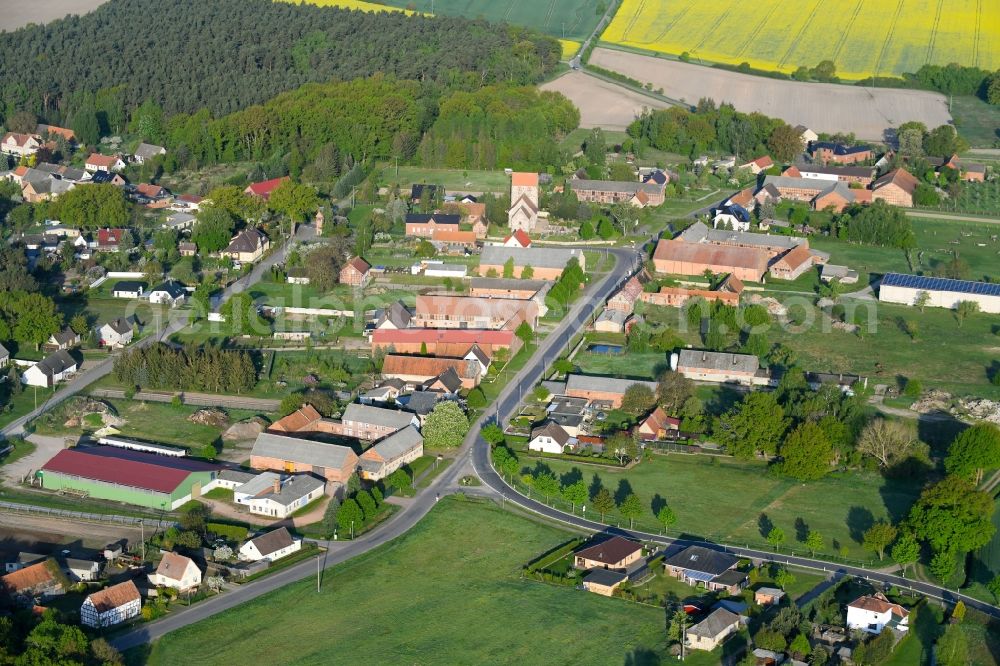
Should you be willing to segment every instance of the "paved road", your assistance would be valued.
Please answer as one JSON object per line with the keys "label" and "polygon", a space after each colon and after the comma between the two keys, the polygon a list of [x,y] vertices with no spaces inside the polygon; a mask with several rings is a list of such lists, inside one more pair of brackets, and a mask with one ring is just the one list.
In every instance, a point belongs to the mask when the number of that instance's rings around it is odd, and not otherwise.
{"label": "paved road", "polygon": [[[40,406],[27,414],[11,422],[0,430],[0,438],[23,435],[27,423],[66,400],[80,393],[93,383],[111,373],[116,355],[110,355],[105,359],[79,374],[60,388]],[[272,266],[284,260],[290,244],[285,242],[269,256],[254,266],[252,271],[226,288],[217,303],[217,309],[234,294],[243,291],[257,283]],[[155,335],[151,335],[137,342],[134,346],[144,347],[167,339],[187,326],[190,318],[190,312],[185,310],[172,310],[169,323]],[[314,228],[310,225],[301,225],[296,232],[295,239],[301,241],[309,240],[315,237]]]}
{"label": "paved road", "polygon": [[[460,477],[473,472],[470,468],[471,458],[482,442],[479,433],[481,426],[494,419],[494,412],[481,416],[471,429],[455,461],[425,489],[375,531],[350,542],[316,542],[329,550],[318,565],[324,570],[376,548],[402,535],[420,521],[433,507],[439,495],[457,491]],[[571,337],[585,326],[595,307],[600,306],[628,277],[641,261],[640,256],[631,249],[608,250],[617,260],[615,268],[601,280],[590,285],[556,330],[542,341],[530,365],[522,369],[498,395],[497,402],[505,414],[515,407],[521,393],[527,394],[538,380],[545,367],[561,353]],[[316,575],[317,562],[309,560],[240,587],[233,591],[180,610],[114,639],[111,643],[120,650],[125,650],[154,640],[170,632],[195,623],[304,578]]]}

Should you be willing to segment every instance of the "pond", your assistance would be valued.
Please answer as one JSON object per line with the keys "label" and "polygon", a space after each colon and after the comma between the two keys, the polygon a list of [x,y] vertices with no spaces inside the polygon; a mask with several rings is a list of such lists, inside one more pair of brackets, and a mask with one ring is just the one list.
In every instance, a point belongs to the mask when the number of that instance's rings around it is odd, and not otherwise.
{"label": "pond", "polygon": [[623,347],[621,345],[603,344],[592,344],[587,351],[592,353],[608,355],[621,355]]}

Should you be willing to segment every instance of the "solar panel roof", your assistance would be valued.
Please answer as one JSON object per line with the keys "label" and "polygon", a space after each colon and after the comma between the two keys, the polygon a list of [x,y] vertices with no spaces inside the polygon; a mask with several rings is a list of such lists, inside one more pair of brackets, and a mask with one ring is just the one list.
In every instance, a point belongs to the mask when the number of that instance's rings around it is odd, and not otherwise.
{"label": "solar panel roof", "polygon": [[884,275],[881,285],[886,286],[893,286],[932,291],[943,291],[983,295],[1000,296],[1000,284],[950,279],[894,273]]}

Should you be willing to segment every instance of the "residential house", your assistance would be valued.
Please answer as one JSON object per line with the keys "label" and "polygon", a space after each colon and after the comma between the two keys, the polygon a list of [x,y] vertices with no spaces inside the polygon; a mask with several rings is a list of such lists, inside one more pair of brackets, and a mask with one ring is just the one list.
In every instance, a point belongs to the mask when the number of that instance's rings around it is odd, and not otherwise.
{"label": "residential house", "polygon": [[155,288],[149,292],[149,302],[157,304],[164,304],[172,307],[178,307],[184,304],[187,298],[187,292],[183,285],[179,282],[174,280],[168,280]]}
{"label": "residential house", "polygon": [[309,284],[311,280],[305,267],[295,266],[286,269],[286,282],[289,284],[294,284],[305,285]]}
{"label": "residential house", "polygon": [[690,546],[664,560],[664,566],[667,574],[689,585],[702,586],[711,591],[724,591],[734,595],[739,594],[748,581],[748,574],[737,569],[739,561],[736,557],[724,552],[700,546]]}
{"label": "residential house", "polygon": [[9,351],[0,343],[0,368],[3,368],[9,364],[10,360],[10,355]]}
{"label": "residential house", "polygon": [[200,586],[202,581],[202,570],[189,558],[174,552],[166,552],[154,573],[148,575],[149,583],[155,587],[168,587],[183,592],[194,589]]}
{"label": "residential house", "polygon": [[851,204],[870,204],[874,198],[871,190],[852,188],[842,182],[838,181],[816,195],[810,203],[813,209],[820,211],[828,210],[839,213]]}
{"label": "residential house", "polygon": [[485,376],[492,361],[491,355],[484,350],[477,344],[473,344],[462,358],[469,361],[474,361],[478,364],[481,376]]}
{"label": "residential house", "polygon": [[818,134],[809,128],[803,125],[797,125],[795,129],[799,134],[803,144],[807,146],[819,140]]}
{"label": "residential house", "polygon": [[795,280],[812,267],[814,259],[807,245],[799,245],[782,255],[770,265],[769,270],[770,275],[776,279],[791,280]]}
{"label": "residential house", "polygon": [[28,181],[23,185],[21,193],[23,199],[29,203],[37,203],[54,199],[63,194],[75,188],[75,183],[54,178],[49,178],[39,181]]}
{"label": "residential house", "polygon": [[276,561],[301,549],[302,540],[291,535],[286,527],[279,528],[259,535],[245,542],[238,551],[239,559],[246,561],[255,561],[266,560],[270,562]]}
{"label": "residential house", "polygon": [[387,354],[384,358],[381,375],[385,379],[397,379],[412,387],[422,386],[437,379],[450,370],[455,372],[459,381],[459,388],[473,388],[479,384],[483,376],[480,361],[473,359],[450,357],[411,356],[400,354]]}
{"label": "residential house", "polygon": [[824,264],[821,268],[820,276],[821,280],[828,283],[834,280],[838,280],[843,284],[855,284],[859,281],[859,276],[858,272],[842,265]]}
{"label": "residential house", "polygon": [[625,571],[640,561],[642,557],[642,544],[619,536],[598,535],[574,553],[574,567],[582,570],[603,569]]}
{"label": "residential house", "polygon": [[85,160],[85,169],[90,172],[104,172],[113,173],[125,169],[126,164],[120,155],[112,155],[108,156],[97,153],[93,153]]}
{"label": "residential house", "polygon": [[361,288],[369,282],[371,278],[371,265],[360,257],[355,256],[345,263],[339,274],[339,283]]}
{"label": "residential house", "polygon": [[42,345],[42,350],[49,351],[65,350],[73,348],[79,345],[81,341],[81,336],[69,327],[65,327],[60,331],[50,336],[47,342]]}
{"label": "residential house", "polygon": [[181,211],[169,216],[163,224],[162,227],[166,229],[171,229],[179,232],[192,229],[197,218],[192,214],[184,211]]}
{"label": "residential house", "polygon": [[343,426],[343,434],[349,437],[374,441],[403,429],[410,425],[419,425],[417,420],[411,413],[377,407],[352,403],[345,408],[341,418]]}
{"label": "residential house", "polygon": [[426,418],[433,410],[436,405],[445,398],[442,393],[430,391],[415,391],[406,395],[400,396],[400,403],[404,409],[416,415],[422,427]]}
{"label": "residential house", "polygon": [[638,435],[641,439],[648,441],[661,441],[667,439],[670,432],[678,432],[680,427],[681,422],[679,418],[668,416],[662,407],[657,406],[651,414],[644,419],[637,429]]}
{"label": "residential house", "polygon": [[606,307],[611,310],[616,310],[628,314],[634,313],[635,308],[635,304],[640,298],[644,291],[644,285],[648,283],[651,279],[647,272],[644,270],[633,276],[623,285],[621,289],[609,298]]}
{"label": "residential house", "polygon": [[622,181],[602,181],[573,179],[567,183],[576,195],[579,201],[583,202],[604,204],[629,203],[637,207],[658,206],[665,201],[665,185],[652,182]]}
{"label": "residential house", "polygon": [[418,203],[424,201],[434,202],[438,197],[440,189],[440,196],[443,197],[445,192],[443,187],[431,184],[411,184],[410,199],[411,203]]}
{"label": "residential house", "polygon": [[95,250],[102,252],[118,252],[125,234],[130,230],[122,228],[103,228],[98,230]]}
{"label": "residential house", "polygon": [[832,162],[838,164],[853,164],[874,159],[874,154],[871,148],[865,145],[855,146],[847,146],[837,143],[813,141],[808,147],[808,151],[812,159],[826,164]]}
{"label": "residential house", "polygon": [[488,225],[485,220],[486,210],[485,204],[474,201],[467,201],[463,200],[453,205],[463,213],[466,223],[472,225],[472,230],[478,239],[485,239],[488,233]]}
{"label": "residential house", "polygon": [[470,253],[476,249],[478,239],[474,231],[470,231],[439,229],[435,229],[431,238],[431,242],[438,252],[443,252],[449,254],[463,254]]}
{"label": "residential house", "polygon": [[395,402],[400,396],[406,384],[400,380],[393,379],[385,381],[380,385],[366,391],[360,395],[358,399],[361,404],[374,405],[386,405]]}
{"label": "residential house", "polygon": [[80,609],[80,620],[83,625],[97,629],[114,626],[130,620],[140,616],[142,603],[140,592],[133,581],[127,580],[89,595],[85,599]]}
{"label": "residential house", "polygon": [[267,201],[274,190],[283,183],[291,179],[287,176],[275,178],[260,182],[250,184],[244,190],[245,194]]}
{"label": "residential house", "polygon": [[750,227],[751,216],[750,212],[743,207],[737,204],[726,204],[714,211],[713,224],[713,228],[744,232],[749,231]]}
{"label": "residential house", "polygon": [[506,247],[513,247],[525,249],[531,247],[532,242],[529,236],[524,230],[519,228],[505,238],[502,245]]}
{"label": "residential house", "polygon": [[70,583],[54,559],[48,558],[40,562],[24,567],[0,577],[0,589],[12,598],[29,601],[63,595],[69,587]]}
{"label": "residential house", "polygon": [[754,176],[774,166],[774,162],[769,155],[765,155],[742,164],[737,167],[739,169],[748,169]]}
{"label": "residential house", "polygon": [[458,231],[462,216],[455,214],[446,214],[442,213],[422,214],[411,213],[405,216],[405,236],[410,237],[431,239],[436,231],[440,230],[453,231]]}
{"label": "residential house", "polygon": [[422,294],[417,296],[411,325],[415,327],[434,328],[482,329],[493,330],[503,329],[516,330],[521,323],[527,322],[532,329],[536,328],[539,316],[538,305],[534,300],[521,300],[464,296]]}
{"label": "residential house", "polygon": [[204,200],[204,197],[188,194],[175,195],[172,207],[176,210],[189,212],[194,211],[196,212],[200,210],[200,206]]}
{"label": "residential house", "polygon": [[387,330],[398,330],[410,328],[412,313],[402,301],[396,301],[379,313],[377,317],[376,329]]}
{"label": "residential house", "polygon": [[136,163],[140,165],[158,156],[166,155],[166,150],[164,147],[143,142],[138,145],[133,154],[133,158]]}
{"label": "residential house", "polygon": [[121,174],[107,171],[97,171],[92,173],[90,182],[93,184],[111,184],[121,188],[127,186],[128,182]]}
{"label": "residential house", "polygon": [[251,451],[250,465],[253,469],[278,471],[289,474],[298,473],[312,473],[324,478],[332,485],[326,491],[333,495],[357,469],[358,457],[350,447],[264,432],[258,436]]}
{"label": "residential house", "polygon": [[62,569],[72,582],[84,582],[95,581],[100,577],[101,565],[98,561],[67,557],[62,560]]}
{"label": "residential house", "polygon": [[529,450],[553,454],[561,454],[565,452],[567,446],[571,446],[576,442],[565,429],[554,421],[548,421],[544,425],[537,427],[532,430],[528,446]]}
{"label": "residential house", "polygon": [[538,225],[540,201],[539,196],[539,177],[537,173],[515,172],[511,176],[511,207],[508,211],[508,226],[511,231],[516,231],[520,230],[529,233],[535,230]]}
{"label": "residential house", "polygon": [[25,385],[47,388],[53,387],[77,371],[78,366],[76,361],[66,350],[59,350],[47,356],[41,361],[30,367],[22,374],[21,380]]}
{"label": "residential house", "polygon": [[104,324],[97,329],[99,345],[110,348],[118,348],[126,346],[131,343],[134,337],[134,319],[131,317],[119,317]]}
{"label": "residential house", "polygon": [[742,281],[761,282],[766,272],[769,259],[768,253],[763,249],[687,243],[682,240],[672,240],[660,239],[652,257],[656,273],[696,276],[702,276],[707,271],[716,274],[733,274]]}
{"label": "residential house", "polygon": [[628,575],[623,572],[599,568],[588,571],[581,582],[584,590],[605,596],[613,596],[614,592],[628,579]]}
{"label": "residential house", "polygon": [[422,388],[423,392],[429,392],[440,393],[450,395],[457,395],[464,386],[463,379],[455,367],[449,367],[438,375],[429,379],[423,383]]}
{"label": "residential house", "polygon": [[21,158],[27,157],[36,154],[42,145],[40,139],[37,135],[8,132],[0,140],[0,153]]}
{"label": "residential house", "polygon": [[754,603],[765,606],[778,605],[785,596],[785,592],[778,588],[764,586],[759,588],[754,591]]}
{"label": "residential house", "polygon": [[612,408],[620,407],[623,396],[629,387],[637,384],[645,386],[655,393],[658,387],[657,381],[624,379],[611,377],[571,374],[567,376],[566,389],[566,396],[581,398],[591,401],[608,402]]}
{"label": "residential house", "polygon": [[181,256],[188,257],[192,257],[197,255],[197,245],[193,242],[185,241],[178,244],[178,251]]}
{"label": "residential house", "polygon": [[270,246],[270,240],[263,232],[254,227],[247,227],[231,239],[230,245],[221,252],[221,256],[244,263],[252,263],[261,259]]}
{"label": "residential house", "polygon": [[739,631],[741,624],[740,616],[722,607],[711,612],[705,619],[687,629],[685,633],[686,645],[693,649],[711,651],[720,645],[730,636]]}
{"label": "residential house", "polygon": [[900,168],[890,172],[876,180],[872,185],[872,199],[884,201],[891,205],[906,207],[913,207],[913,196],[919,184],[918,180],[904,169]]}
{"label": "residential house", "polygon": [[752,355],[689,349],[682,349],[677,356],[676,372],[697,381],[724,383],[735,383],[747,385],[756,384],[760,368],[759,359]]}
{"label": "residential house", "polygon": [[360,473],[363,478],[370,481],[378,481],[384,479],[401,467],[413,462],[423,455],[423,438],[417,428],[411,424],[381,440],[363,452],[359,459]]}
{"label": "residential house", "polygon": [[611,309],[604,309],[595,320],[593,326],[594,330],[598,332],[615,333],[622,333],[625,329],[628,321],[631,317],[631,315],[619,310]]}
{"label": "residential house", "polygon": [[480,260],[479,275],[489,277],[491,273],[497,276],[503,275],[505,263],[509,260],[513,260],[513,278],[521,278],[526,267],[531,267],[534,280],[558,280],[570,259],[576,259],[582,270],[586,272],[586,261],[582,250],[576,249],[543,247],[513,248],[496,245],[488,245],[483,248]]}
{"label": "residential house", "polygon": [[143,200],[156,201],[164,199],[170,196],[170,192],[162,186],[150,183],[142,183],[134,186],[133,191],[137,198]]}
{"label": "residential house", "polygon": [[882,277],[879,287],[879,301],[913,306],[926,300],[923,305],[955,309],[963,301],[971,301],[977,303],[981,312],[992,314],[1000,313],[1000,285],[992,283],[920,276],[895,273],[889,273]]}
{"label": "residential house", "polygon": [[872,634],[880,634],[884,628],[888,627],[899,632],[905,632],[909,630],[908,621],[909,612],[898,604],[890,602],[882,592],[877,592],[873,595],[865,595],[848,604],[846,622],[848,629],[860,630]]}
{"label": "residential house", "polygon": [[264,472],[234,490],[234,503],[248,507],[250,513],[278,519],[287,518],[311,502],[324,496],[326,481],[310,474],[284,475],[279,472]]}
{"label": "residential house", "polygon": [[130,281],[120,281],[115,283],[112,288],[112,296],[116,298],[120,298],[137,299],[142,297],[148,285],[145,282],[128,280]]}

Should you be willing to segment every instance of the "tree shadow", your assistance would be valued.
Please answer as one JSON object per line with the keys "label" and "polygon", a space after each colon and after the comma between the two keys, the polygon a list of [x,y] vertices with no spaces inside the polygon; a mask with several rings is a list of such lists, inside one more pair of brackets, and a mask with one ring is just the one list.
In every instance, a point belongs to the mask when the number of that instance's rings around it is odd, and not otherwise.
{"label": "tree shadow", "polygon": [[603,487],[602,481],[600,477],[597,473],[594,473],[590,484],[588,489],[588,493],[591,500],[594,498]]}
{"label": "tree shadow", "polygon": [[758,518],[758,530],[761,537],[766,538],[767,536],[775,526],[773,522],[765,513],[761,513]]}
{"label": "tree shadow", "polygon": [[626,654],[624,660],[624,666],[659,666],[661,659],[655,651],[643,647],[639,647],[633,649],[630,653]]}
{"label": "tree shadow", "polygon": [[574,467],[569,471],[561,475],[560,480],[562,486],[569,486],[583,479],[582,471],[578,468]]}
{"label": "tree shadow", "polygon": [[744,394],[740,391],[725,387],[721,387],[719,391],[716,393],[704,403],[705,413],[713,415],[720,415],[730,410],[733,406],[742,401]]}
{"label": "tree shadow", "polygon": [[946,412],[937,411],[919,415],[917,421],[918,436],[920,440],[927,443],[931,448],[932,453],[943,455],[947,452],[947,448],[957,435],[970,426]]}
{"label": "tree shadow", "polygon": [[535,465],[532,471],[532,475],[537,477],[543,474],[547,474],[554,475],[554,474],[551,468],[547,463],[540,461],[536,461]]}
{"label": "tree shadow", "polygon": [[795,537],[797,541],[805,543],[809,530],[808,524],[801,517],[797,517],[794,524],[795,532]]}
{"label": "tree shadow", "polygon": [[617,505],[621,505],[628,496],[634,492],[630,482],[626,479],[623,478],[619,480],[618,486],[614,494],[614,499]]}
{"label": "tree shadow", "polygon": [[653,498],[651,502],[651,509],[654,515],[658,515],[661,509],[667,506],[667,502],[658,492]]}
{"label": "tree shadow", "polygon": [[876,522],[872,513],[868,508],[857,506],[851,506],[848,512],[847,519],[847,524],[851,538],[858,543],[862,543],[864,534]]}

